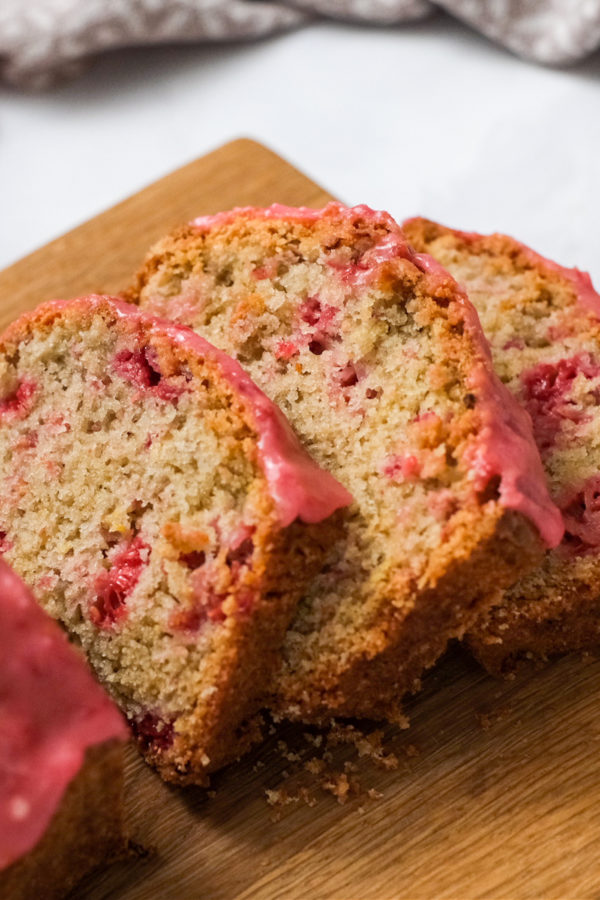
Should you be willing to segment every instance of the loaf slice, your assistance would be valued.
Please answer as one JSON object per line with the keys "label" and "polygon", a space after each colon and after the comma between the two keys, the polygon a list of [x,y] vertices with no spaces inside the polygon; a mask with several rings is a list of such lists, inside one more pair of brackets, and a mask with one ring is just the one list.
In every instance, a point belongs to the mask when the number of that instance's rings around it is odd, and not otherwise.
{"label": "loaf slice", "polygon": [[442,268],[411,253],[397,224],[387,214],[333,203],[323,210],[285,208],[243,209],[199,219],[161,241],[150,253],[129,296],[145,308],[185,322],[236,357],[287,415],[312,455],[347,486],[355,498],[344,536],[333,545],[324,569],[311,583],[285,640],[283,666],[273,684],[271,707],[289,717],[313,721],[339,716],[398,717],[401,694],[416,689],[422,670],[436,660],[451,637],[460,636],[500,587],[507,586],[541,559],[541,543],[535,522],[550,545],[561,539],[560,517],[549,500],[528,419],[496,379],[474,311]]}
{"label": "loaf slice", "polygon": [[316,524],[350,500],[348,492],[307,457],[283,417],[234,362],[188,329],[156,320],[110,298],[94,297],[47,304],[13,324],[0,340],[0,474],[4,488],[0,498],[0,527],[4,556],[33,588],[43,607],[80,643],[95,671],[126,714],[143,754],[170,781],[205,783],[207,773],[239,755],[257,735],[250,718],[277,659],[279,646],[301,591],[336,532],[336,523]]}
{"label": "loaf slice", "polygon": [[478,311],[491,346],[496,372],[533,419],[534,432],[547,474],[551,494],[562,512],[566,530],[561,546],[547,553],[542,566],[505,593],[502,601],[470,631],[469,642],[477,657],[492,672],[510,671],[521,659],[544,659],[553,654],[591,647],[600,643],[600,517],[600,301],[587,274],[552,263],[510,237],[499,235],[485,236],[455,231],[419,218],[403,225],[410,241],[418,250],[425,250],[446,266],[465,288]]}
{"label": "loaf slice", "polygon": [[0,896],[9,900],[29,900],[36,897],[52,900],[63,896],[92,869],[124,853],[125,847],[122,816],[123,748],[128,732],[120,713],[93,678],[80,654],[70,645],[60,628],[43,612],[19,578],[0,559]]}

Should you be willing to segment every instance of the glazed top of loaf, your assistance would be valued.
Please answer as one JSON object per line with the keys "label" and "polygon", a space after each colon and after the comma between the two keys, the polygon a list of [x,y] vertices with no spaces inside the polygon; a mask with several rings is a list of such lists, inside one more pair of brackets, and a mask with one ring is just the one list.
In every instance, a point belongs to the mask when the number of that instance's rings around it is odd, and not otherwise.
{"label": "glazed top of loaf", "polygon": [[395,220],[386,212],[373,210],[364,205],[349,208],[337,202],[332,202],[322,209],[298,208],[275,204],[267,208],[244,207],[196,218],[189,225],[203,233],[247,219],[285,220],[308,224],[330,220],[366,221],[382,227],[382,238],[363,258],[360,265],[340,273],[341,277],[355,284],[366,284],[377,276],[386,260],[407,259],[426,275],[429,290],[435,295],[436,288],[452,282],[457,302],[452,312],[453,325],[458,325],[459,317],[466,328],[477,351],[478,363],[472,367],[469,385],[478,398],[483,424],[470,455],[470,465],[474,479],[482,484],[495,476],[500,477],[500,500],[503,506],[520,512],[534,523],[545,543],[552,548],[560,542],[563,532],[563,524],[559,513],[549,496],[542,464],[534,441],[530,418],[501,382],[494,370],[488,343],[481,328],[476,310],[445,269],[426,254],[418,254],[413,251]]}
{"label": "glazed top of loaf", "polygon": [[[493,350],[495,363],[500,376],[532,417],[536,439],[545,464],[550,488],[563,515],[566,536],[561,548],[559,579],[566,576],[565,559],[597,555],[600,544],[593,496],[598,484],[597,393],[598,368],[596,360],[600,327],[600,298],[588,274],[576,268],[568,268],[546,258],[511,236],[499,233],[486,235],[454,229],[417,216],[406,221],[403,227],[415,247],[432,251],[464,284],[477,307]],[[587,566],[580,575],[587,584],[591,576]]]}
{"label": "glazed top of loaf", "polygon": [[73,300],[54,300],[21,317],[9,327],[0,338],[0,344],[5,345],[21,339],[25,333],[37,323],[59,315],[64,311],[80,308],[83,313],[107,306],[119,317],[133,322],[150,322],[151,330],[166,337],[184,350],[208,359],[217,366],[223,377],[246,403],[257,431],[260,460],[282,526],[287,526],[297,518],[307,523],[323,521],[336,510],[351,504],[352,496],[335,478],[316,464],[303,448],[283,414],[254,383],[237,362],[187,327],[143,313],[136,307],[115,298],[98,295],[91,295]]}
{"label": "glazed top of loaf", "polygon": [[4,868],[31,850],[43,835],[69,784],[82,767],[86,749],[112,739],[127,739],[128,731],[120,713],[94,679],[78,652],[70,646],[63,632],[38,606],[25,585],[4,562],[0,559],[0,718],[2,733],[0,744],[0,869]]}
{"label": "glazed top of loaf", "polygon": [[406,220],[402,225],[409,230],[413,227],[426,227],[431,226],[441,233],[448,233],[469,245],[476,245],[496,239],[504,243],[508,252],[509,246],[512,252],[518,251],[522,258],[532,265],[562,278],[572,285],[576,302],[600,319],[600,296],[594,287],[589,273],[576,267],[566,267],[540,254],[514,237],[499,233],[492,235],[487,235],[477,232],[460,230],[441,225],[420,217],[414,217]]}

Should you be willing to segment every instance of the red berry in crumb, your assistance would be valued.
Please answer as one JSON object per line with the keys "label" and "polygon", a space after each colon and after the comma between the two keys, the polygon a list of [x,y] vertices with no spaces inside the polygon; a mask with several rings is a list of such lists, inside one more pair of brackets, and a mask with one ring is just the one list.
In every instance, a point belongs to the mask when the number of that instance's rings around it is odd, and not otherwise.
{"label": "red berry in crumb", "polygon": [[28,415],[33,406],[33,401],[37,388],[35,383],[31,380],[23,379],[18,385],[14,392],[0,401],[0,416],[21,419]]}
{"label": "red berry in crumb", "polygon": [[164,720],[154,713],[147,713],[140,719],[131,721],[130,723],[138,741],[143,750],[153,749],[162,750],[166,750],[172,745],[174,737],[173,723]]}
{"label": "red berry in crumb", "polygon": [[[536,439],[541,450],[547,450],[553,446],[558,435],[566,421],[578,422],[582,420],[584,415],[577,400],[571,396],[575,381],[580,375],[588,380],[597,379],[600,375],[600,367],[589,353],[582,353],[567,359],[562,359],[555,363],[542,363],[523,373],[521,379],[523,386],[525,404],[532,418]],[[595,386],[591,389],[597,391],[599,387]]]}
{"label": "red berry in crumb", "polygon": [[562,549],[577,555],[585,555],[591,552],[597,552],[600,547],[600,475],[594,475],[585,481],[583,485],[576,491],[567,493],[560,504],[566,529]]}
{"label": "red berry in crumb", "polygon": [[157,355],[152,346],[133,351],[126,348],[115,355],[113,362],[113,370],[125,380],[143,390],[152,392],[155,396],[165,401],[176,403],[184,390],[182,386],[164,378],[161,372]]}
{"label": "red berry in crumb", "polygon": [[90,620],[98,627],[109,628],[120,618],[125,614],[125,605],[127,598],[136,586],[143,568],[147,564],[149,548],[139,535],[135,539],[119,550],[113,558],[111,568],[101,574],[96,578],[94,586],[96,596],[91,605],[89,612]]}

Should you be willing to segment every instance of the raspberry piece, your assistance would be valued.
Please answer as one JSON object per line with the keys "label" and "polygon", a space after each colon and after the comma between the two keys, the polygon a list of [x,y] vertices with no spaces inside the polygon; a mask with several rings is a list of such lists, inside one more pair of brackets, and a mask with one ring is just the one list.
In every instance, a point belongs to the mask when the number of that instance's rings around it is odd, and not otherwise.
{"label": "raspberry piece", "polygon": [[94,586],[96,596],[90,607],[90,619],[97,627],[108,628],[113,626],[115,622],[125,614],[127,598],[136,586],[143,568],[147,563],[147,555],[142,553],[150,549],[140,536],[138,536],[117,552],[112,561],[112,565],[110,569],[102,573],[96,578]]}
{"label": "raspberry piece", "polygon": [[315,297],[309,297],[299,308],[298,312],[301,319],[308,324],[312,326],[316,325],[321,319],[322,310],[320,301]]}
{"label": "raspberry piece", "polygon": [[411,454],[389,456],[383,467],[383,473],[392,480],[401,481],[406,481],[415,480],[419,477],[422,467],[421,463],[417,457]]}
{"label": "raspberry piece", "polygon": [[585,416],[577,401],[570,397],[575,381],[580,374],[589,380],[600,377],[600,367],[593,359],[589,353],[582,353],[567,359],[562,359],[555,363],[542,363],[523,373],[521,377],[524,391],[524,401],[533,421],[534,433],[540,449],[546,450],[552,447],[565,421],[581,422]]}
{"label": "raspberry piece", "polygon": [[36,384],[32,381],[27,379],[23,379],[12,393],[8,396],[0,400],[0,416],[8,418],[23,419],[28,415],[33,406],[33,399],[37,389]]}
{"label": "raspberry piece", "polygon": [[148,712],[140,719],[130,721],[130,724],[140,746],[143,751],[154,749],[164,751],[169,749],[173,742],[174,738],[174,729],[171,721],[165,721],[156,714]]}
{"label": "raspberry piece", "polygon": [[184,554],[179,557],[180,561],[186,565],[189,568],[193,570],[200,568],[206,562],[206,555],[204,551],[193,551],[188,553]]}
{"label": "raspberry piece", "polygon": [[299,352],[299,348],[293,341],[279,341],[275,347],[274,354],[277,359],[288,359],[295,355]]}
{"label": "raspberry piece", "polygon": [[321,355],[326,348],[325,342],[318,340],[311,340],[308,345],[310,352],[316,355]]}
{"label": "raspberry piece", "polygon": [[133,351],[128,349],[121,350],[115,356],[113,362],[113,370],[126,381],[142,390],[149,391],[162,400],[175,403],[182,394],[184,389],[180,386],[164,380],[163,375],[160,370],[157,355],[153,348],[148,347]]}
{"label": "raspberry piece", "polygon": [[559,505],[561,509],[566,530],[562,548],[577,555],[585,555],[591,552],[597,552],[600,547],[600,475],[594,475],[585,481],[579,490],[567,494]]}

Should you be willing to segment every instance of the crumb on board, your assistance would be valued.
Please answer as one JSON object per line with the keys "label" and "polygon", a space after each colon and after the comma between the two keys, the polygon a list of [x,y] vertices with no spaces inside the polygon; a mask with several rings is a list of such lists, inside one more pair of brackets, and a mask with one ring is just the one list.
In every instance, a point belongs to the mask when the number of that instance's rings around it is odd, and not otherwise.
{"label": "crumb on board", "polygon": [[325,780],[321,784],[322,789],[332,794],[340,804],[345,804],[350,796],[358,796],[361,792],[361,785],[359,780],[353,776],[349,778],[347,773],[341,773],[333,773]]}
{"label": "crumb on board", "polygon": [[484,731],[488,731],[496,724],[505,720],[512,712],[512,707],[505,705],[491,710],[478,712],[475,715],[479,725]]}
{"label": "crumb on board", "polygon": [[415,758],[421,756],[421,751],[416,745],[412,744],[408,744],[402,748],[405,755],[410,758]]}
{"label": "crumb on board", "polygon": [[408,759],[420,757],[420,749],[414,744],[405,744],[392,751],[383,728],[365,731],[356,725],[332,721],[327,729],[318,733],[307,731],[300,736],[292,734],[291,747],[287,740],[277,740],[274,748],[280,759],[291,765],[280,772],[280,785],[265,789],[266,801],[272,812],[271,821],[280,821],[284,810],[290,811],[302,805],[313,807],[317,804],[319,795],[328,795],[342,805],[358,801],[356,808],[362,816],[366,811],[368,803],[383,798],[383,793],[375,787],[364,783],[368,779],[370,766],[385,771],[394,771],[400,767],[399,754]]}
{"label": "crumb on board", "polygon": [[386,770],[396,770],[398,766],[398,757],[394,753],[386,752],[383,744],[384,732],[381,728],[365,734],[353,725],[337,725],[331,728],[327,738],[328,746],[334,746],[341,743],[352,744],[355,748],[360,759],[366,757],[379,767]]}
{"label": "crumb on board", "polygon": [[287,742],[279,740],[277,744],[277,747],[284,759],[285,759],[289,762],[298,762],[302,760],[301,754],[296,752],[291,751],[289,747],[286,743]]}
{"label": "crumb on board", "polygon": [[314,747],[318,748],[322,745],[323,741],[323,734],[316,734],[304,733],[303,736],[307,743],[311,743]]}
{"label": "crumb on board", "polygon": [[326,768],[326,763],[322,758],[313,757],[305,762],[304,766],[305,770],[312,774],[317,775],[322,774]]}

